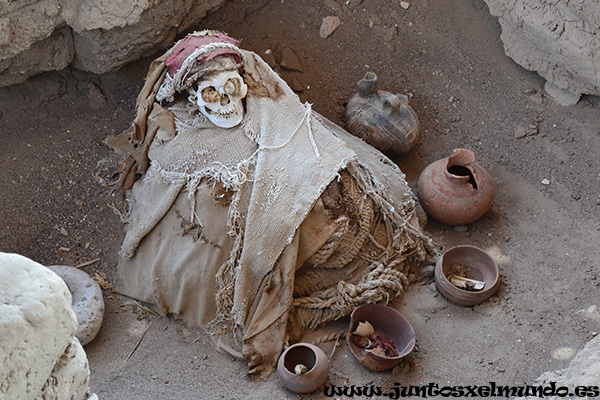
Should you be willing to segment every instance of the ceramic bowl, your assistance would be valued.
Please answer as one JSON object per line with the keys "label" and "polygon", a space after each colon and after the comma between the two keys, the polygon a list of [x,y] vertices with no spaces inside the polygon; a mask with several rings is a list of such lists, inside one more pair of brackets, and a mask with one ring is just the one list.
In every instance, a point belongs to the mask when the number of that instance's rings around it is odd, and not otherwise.
{"label": "ceramic bowl", "polygon": [[[315,345],[308,343],[296,343],[285,350],[278,360],[277,371],[283,384],[287,389],[296,393],[310,393],[320,388],[326,382],[328,375],[329,362],[327,357],[323,351]],[[296,374],[295,369],[302,364],[305,368],[305,372],[301,374]]]}
{"label": "ceramic bowl", "polygon": [[[490,255],[481,249],[474,246],[463,245],[454,247],[446,251],[436,263],[435,274],[436,285],[440,293],[449,300],[457,304],[465,306],[472,306],[484,302],[497,291],[500,283],[499,276],[499,270],[496,264]],[[482,290],[474,291],[463,289],[453,285],[450,281],[453,274],[458,272],[465,277],[486,283]]]}
{"label": "ceramic bowl", "polygon": [[[408,355],[414,348],[416,336],[413,327],[399,312],[392,308],[384,305],[374,304],[363,304],[355,309],[351,315],[351,320],[346,337],[347,344],[351,352],[358,361],[368,368],[375,371],[385,371],[391,369],[400,363],[404,357]],[[352,335],[359,323],[369,321],[376,332],[390,339],[394,344],[398,352],[398,356],[394,357],[386,357],[360,347],[355,344],[352,339]]]}

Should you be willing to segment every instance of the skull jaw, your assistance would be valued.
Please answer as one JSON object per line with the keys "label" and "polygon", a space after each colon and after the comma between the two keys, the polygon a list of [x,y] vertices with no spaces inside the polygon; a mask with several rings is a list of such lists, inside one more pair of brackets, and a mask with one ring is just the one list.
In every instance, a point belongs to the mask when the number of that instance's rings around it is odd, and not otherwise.
{"label": "skull jaw", "polygon": [[230,128],[234,127],[238,125],[242,122],[244,116],[244,112],[242,107],[236,107],[231,111],[224,113],[217,111],[212,110],[206,106],[201,106],[200,109],[201,113],[206,116],[208,120],[212,122],[216,126],[224,128]]}

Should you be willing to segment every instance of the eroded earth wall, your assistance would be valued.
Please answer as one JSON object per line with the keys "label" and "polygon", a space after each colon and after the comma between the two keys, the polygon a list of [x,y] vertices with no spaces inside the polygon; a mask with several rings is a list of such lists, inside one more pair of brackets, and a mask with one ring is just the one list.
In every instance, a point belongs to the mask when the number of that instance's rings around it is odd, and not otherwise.
{"label": "eroded earth wall", "polygon": [[492,15],[498,17],[502,30],[501,38],[506,54],[523,67],[538,73],[547,81],[546,90],[556,101],[563,105],[575,104],[582,94],[600,95],[600,7],[597,0],[563,0],[559,1],[541,0],[485,0]]}
{"label": "eroded earth wall", "polygon": [[22,82],[29,77],[44,71],[59,70],[69,65],[96,73],[103,73],[115,70],[127,63],[153,53],[159,49],[171,46],[178,35],[196,25],[207,13],[220,7],[226,0],[14,0],[0,0],[0,87]]}

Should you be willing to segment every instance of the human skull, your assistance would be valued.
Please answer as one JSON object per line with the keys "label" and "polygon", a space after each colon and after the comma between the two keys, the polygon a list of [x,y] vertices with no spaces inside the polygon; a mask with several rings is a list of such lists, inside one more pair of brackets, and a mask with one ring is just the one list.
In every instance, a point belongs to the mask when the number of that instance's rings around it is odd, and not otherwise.
{"label": "human skull", "polygon": [[237,70],[228,70],[213,74],[200,81],[196,93],[196,101],[200,111],[204,115],[213,123],[217,126],[225,128],[229,128],[234,127],[241,123],[244,116],[244,110],[242,102],[247,93],[247,87]]}

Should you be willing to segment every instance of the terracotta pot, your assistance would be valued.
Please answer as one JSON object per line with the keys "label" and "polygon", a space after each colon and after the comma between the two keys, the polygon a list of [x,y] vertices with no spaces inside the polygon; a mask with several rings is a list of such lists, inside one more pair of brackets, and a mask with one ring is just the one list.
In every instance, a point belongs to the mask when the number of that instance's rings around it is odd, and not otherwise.
{"label": "terracotta pot", "polygon": [[359,137],[385,154],[391,157],[402,155],[411,150],[418,143],[420,125],[416,114],[408,104],[408,97],[404,95],[397,95],[376,89],[377,75],[372,72],[367,72],[364,78],[358,83],[359,91],[348,102],[346,110],[346,121],[348,131]]}
{"label": "terracotta pot", "polygon": [[475,155],[470,150],[462,149],[454,149],[450,157],[436,161],[425,168],[418,180],[418,196],[423,207],[432,218],[447,225],[461,225],[473,222],[485,214],[490,207],[494,197],[494,187],[492,179],[488,172],[476,162]]}
{"label": "terracotta pot", "polygon": [[[280,357],[278,361],[277,370],[284,386],[289,390],[298,393],[310,393],[320,388],[326,382],[328,375],[329,362],[327,357],[323,351],[318,347],[309,343],[296,343],[285,350]],[[304,373],[296,373],[297,368]],[[301,365],[306,368],[298,368]]]}
{"label": "terracotta pot", "polygon": [[[484,302],[498,290],[500,284],[499,273],[499,269],[490,255],[481,249],[474,246],[462,245],[447,250],[437,262],[435,270],[435,278],[436,286],[442,295],[449,300],[457,304],[465,306],[472,306]],[[458,265],[465,277],[485,282],[484,290],[476,291],[470,291],[462,289],[454,285],[450,282],[451,276]]]}
{"label": "terracotta pot", "polygon": [[[347,344],[351,352],[359,362],[368,368],[375,371],[385,371],[391,369],[400,363],[413,349],[415,345],[416,337],[413,327],[399,312],[392,308],[384,305],[374,304],[364,304],[354,309],[351,315],[351,319],[346,338]],[[366,350],[356,345],[352,339],[353,333],[356,329],[359,322],[369,322],[377,333],[381,334],[390,339],[394,344],[397,350],[398,355],[394,357],[390,357],[379,355],[374,352]]]}

